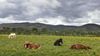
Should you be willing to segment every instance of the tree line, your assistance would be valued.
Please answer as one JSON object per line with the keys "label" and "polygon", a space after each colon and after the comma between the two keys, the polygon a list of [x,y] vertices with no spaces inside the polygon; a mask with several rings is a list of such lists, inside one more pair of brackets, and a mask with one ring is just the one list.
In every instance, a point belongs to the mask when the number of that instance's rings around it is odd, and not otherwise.
{"label": "tree line", "polygon": [[25,29],[20,27],[16,28],[4,27],[1,29],[0,30],[0,34],[8,34],[12,32],[15,32],[17,34],[33,34],[40,35],[44,34],[49,35],[57,35],[70,36],[100,36],[100,31],[95,31],[81,30],[66,30],[68,29],[64,30],[52,30],[45,28],[40,28],[42,29],[36,28],[34,28],[34,27],[30,29]]}

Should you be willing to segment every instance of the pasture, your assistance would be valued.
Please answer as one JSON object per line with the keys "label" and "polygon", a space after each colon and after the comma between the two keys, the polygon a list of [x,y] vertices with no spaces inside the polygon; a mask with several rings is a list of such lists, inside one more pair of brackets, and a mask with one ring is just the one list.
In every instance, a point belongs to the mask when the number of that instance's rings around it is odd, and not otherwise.
{"label": "pasture", "polygon": [[[9,39],[8,36],[8,35],[0,35],[0,56],[100,56],[100,38],[98,37],[80,37],[74,36],[76,37],[72,36],[54,36],[40,35],[42,36],[38,35],[18,35],[17,38],[13,39]],[[37,43],[39,43],[41,46],[41,48],[36,50],[32,49],[25,49],[23,45],[25,41],[31,41]],[[91,47],[93,49],[87,50],[75,50],[69,49],[72,44],[76,44],[77,43],[84,44]],[[58,46],[53,46],[53,44],[56,39],[59,39],[57,38],[61,38],[65,41],[64,42],[63,46],[57,47]]]}

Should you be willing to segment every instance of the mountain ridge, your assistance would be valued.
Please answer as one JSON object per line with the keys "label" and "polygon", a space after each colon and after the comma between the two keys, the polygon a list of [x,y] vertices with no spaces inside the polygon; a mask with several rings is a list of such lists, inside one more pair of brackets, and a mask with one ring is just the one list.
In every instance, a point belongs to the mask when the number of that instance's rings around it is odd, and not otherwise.
{"label": "mountain ridge", "polygon": [[100,25],[96,24],[87,24],[79,26],[65,25],[52,25],[40,23],[2,23],[4,24],[0,24],[0,33],[4,34],[5,33],[15,32],[19,33],[28,34],[34,33],[35,34],[49,34],[53,35],[51,34],[56,35],[69,35],[74,36],[75,35],[80,36],[81,35],[82,36],[87,35],[91,35],[100,36]]}
{"label": "mountain ridge", "polygon": [[74,30],[79,29],[84,29],[82,28],[87,29],[92,29],[90,30],[95,29],[99,29],[100,27],[100,25],[96,24],[87,24],[79,26],[67,25],[53,25],[40,23],[30,23],[26,22],[24,23],[6,23],[0,24],[0,28],[4,27],[17,28],[19,27],[24,28],[28,28],[26,29],[30,28],[28,29],[33,28],[44,28],[56,30],[61,30],[74,29]]}

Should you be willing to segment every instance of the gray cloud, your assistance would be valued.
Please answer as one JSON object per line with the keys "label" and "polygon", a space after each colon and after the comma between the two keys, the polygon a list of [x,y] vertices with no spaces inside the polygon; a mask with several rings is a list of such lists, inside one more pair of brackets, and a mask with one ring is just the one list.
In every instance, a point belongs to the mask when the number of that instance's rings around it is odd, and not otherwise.
{"label": "gray cloud", "polygon": [[[55,22],[59,16],[63,18],[63,21],[62,19],[58,19],[58,21],[62,21],[60,23],[62,22],[62,24],[77,23],[77,24],[80,23],[78,24],[83,23],[88,23],[89,21],[90,20],[95,23],[97,22],[98,23],[99,18],[93,19],[90,18],[93,17],[94,15],[91,16],[87,14],[91,13],[93,14],[96,10],[99,11],[100,11],[100,1],[98,0],[36,0],[38,1],[34,0],[1,0],[0,3],[0,20],[6,19],[7,21],[9,17],[9,20],[15,21],[13,20],[20,21],[32,21],[34,22],[41,18],[41,21],[46,21],[43,23],[46,23],[50,20],[48,20],[49,18],[52,23],[53,18],[56,19]],[[100,13],[96,12],[95,14],[99,14],[100,14]],[[96,16],[94,17],[96,17],[100,16],[100,15]]]}
{"label": "gray cloud", "polygon": [[[61,3],[62,1],[62,7],[58,8],[57,13],[58,14],[59,14],[67,18],[66,21],[72,22],[77,19],[80,18],[81,18],[87,15],[86,13],[90,11],[99,10],[100,9],[99,5],[100,7],[100,2],[99,4],[100,1],[98,0],[93,1],[95,0],[69,0],[63,1],[65,0],[60,0]],[[72,20],[71,21],[71,19],[72,19]],[[84,19],[83,18],[83,20],[84,20]]]}

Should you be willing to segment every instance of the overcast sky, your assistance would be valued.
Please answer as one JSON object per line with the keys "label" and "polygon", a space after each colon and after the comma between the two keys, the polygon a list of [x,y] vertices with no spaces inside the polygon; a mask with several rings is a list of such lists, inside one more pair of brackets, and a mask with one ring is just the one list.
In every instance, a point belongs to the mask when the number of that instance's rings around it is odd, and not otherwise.
{"label": "overcast sky", "polygon": [[38,22],[42,23],[51,24],[58,25],[56,24],[72,25],[81,25],[87,23],[100,23],[100,0],[0,0],[0,23],[8,23],[23,22]]}

